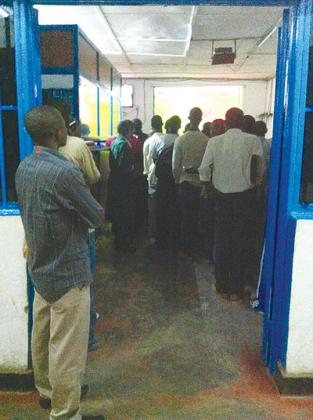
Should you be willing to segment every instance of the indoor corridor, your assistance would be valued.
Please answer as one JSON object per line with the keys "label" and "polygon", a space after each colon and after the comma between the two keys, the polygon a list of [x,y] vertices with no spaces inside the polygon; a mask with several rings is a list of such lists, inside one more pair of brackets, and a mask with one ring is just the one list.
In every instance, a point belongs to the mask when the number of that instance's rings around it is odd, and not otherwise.
{"label": "indoor corridor", "polygon": [[[97,324],[97,346],[88,356],[86,381],[90,386],[89,395],[82,401],[83,414],[103,413],[107,419],[268,419],[313,419],[313,399],[281,398],[260,360],[262,316],[241,303],[226,301],[215,295],[212,289],[213,279],[212,268],[206,259],[193,260],[156,251],[150,247],[139,243],[137,253],[120,255],[112,251],[112,241],[110,237],[101,236],[97,241],[97,266],[95,279],[97,307],[100,317]],[[47,413],[38,407],[38,394],[34,392],[24,393],[0,393],[0,420],[40,420],[47,418]]]}

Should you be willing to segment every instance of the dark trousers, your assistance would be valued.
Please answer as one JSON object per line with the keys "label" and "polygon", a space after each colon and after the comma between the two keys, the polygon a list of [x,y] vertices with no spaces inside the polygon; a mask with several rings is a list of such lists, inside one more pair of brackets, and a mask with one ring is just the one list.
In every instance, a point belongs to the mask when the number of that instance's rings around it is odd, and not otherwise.
{"label": "dark trousers", "polygon": [[215,209],[215,199],[211,195],[207,198],[200,197],[200,210],[199,214],[200,224],[200,229],[201,247],[203,251],[210,261],[213,261],[214,243],[214,231]]}
{"label": "dark trousers", "polygon": [[253,228],[255,221],[255,190],[249,190],[244,192],[229,194],[216,193],[215,230],[215,269],[216,287],[219,292],[231,294],[236,293],[240,294],[243,291],[244,285],[250,282],[249,275],[249,268],[251,259],[253,252]]}
{"label": "dark trousers", "polygon": [[176,187],[173,179],[168,180],[160,178],[158,180],[156,196],[156,243],[159,248],[165,248],[170,247],[170,249],[175,250],[178,248],[179,240],[179,213],[177,203]]}
{"label": "dark trousers", "polygon": [[199,246],[199,219],[200,197],[201,187],[196,187],[187,182],[184,182],[179,185],[179,198],[181,218],[181,233],[182,247],[184,251],[193,250],[197,250]]}

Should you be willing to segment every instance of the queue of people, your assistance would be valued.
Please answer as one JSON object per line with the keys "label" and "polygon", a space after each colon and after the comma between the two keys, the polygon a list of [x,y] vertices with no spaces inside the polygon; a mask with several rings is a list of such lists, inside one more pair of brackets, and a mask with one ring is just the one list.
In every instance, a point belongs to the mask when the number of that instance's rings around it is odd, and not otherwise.
{"label": "queue of people", "polygon": [[135,236],[142,228],[147,230],[150,244],[159,251],[180,252],[183,257],[204,254],[214,263],[215,279],[214,291],[231,302],[242,299],[246,287],[254,288],[262,249],[265,214],[270,143],[265,139],[266,125],[246,115],[238,108],[228,109],[225,118],[205,123],[201,133],[202,110],[196,107],[190,110],[188,125],[180,136],[181,119],[175,114],[163,124],[162,118],[156,115],[151,119],[151,135],[143,134],[141,120],[122,120],[117,127],[118,135],[110,139],[108,197],[105,211],[90,192],[90,186],[98,180],[100,175],[87,146],[79,136],[78,127],[71,125],[68,110],[63,101],[52,101],[47,105],[36,107],[26,114],[25,126],[35,145],[34,152],[20,163],[16,176],[16,189],[24,227],[28,271],[35,289],[34,320],[32,335],[32,356],[36,387],[40,395],[39,402],[42,408],[50,409],[50,419],[64,418],[78,420],[91,417],[82,416],[80,412],[80,400],[89,390],[83,380],[88,348],[94,344],[94,329],[97,316],[94,299],[93,271],[91,254],[94,247],[94,229],[101,226],[106,218],[111,221],[115,250],[121,253],[135,253]]}
{"label": "queue of people", "polygon": [[[123,203],[113,198],[109,204],[116,241],[116,249],[125,252],[135,252],[134,239],[136,231],[134,223],[134,211],[142,222],[148,220],[148,231],[149,243],[159,250],[178,252],[188,256],[206,255],[214,264],[216,282],[215,287],[216,292],[226,299],[233,301],[239,300],[256,289],[260,260],[262,252],[267,190],[267,177],[270,143],[264,138],[267,130],[265,122],[260,121],[256,122],[252,116],[246,115],[238,108],[233,108],[226,112],[225,118],[204,123],[201,132],[199,128],[202,118],[202,110],[194,107],[189,114],[189,122],[182,135],[177,134],[182,124],[180,118],[175,115],[165,122],[163,131],[163,119],[155,114],[151,121],[151,132],[149,137],[141,135],[134,126],[142,127],[141,123],[123,120],[118,127],[119,134],[124,136],[123,144],[128,153],[126,157],[116,160],[115,147],[111,147],[110,161],[112,173],[110,179],[116,178],[116,169],[119,173],[120,181],[118,190],[112,180],[109,188],[113,189],[110,195],[118,194]],[[142,153],[144,181],[146,185],[135,201],[134,157],[137,153],[137,160],[140,147],[135,149],[132,145],[134,138],[140,139]],[[119,238],[116,232],[116,225],[127,220],[128,231]],[[147,218],[134,207],[137,200],[148,201],[148,207],[141,206],[142,212],[148,210]],[[128,160],[128,172],[124,174],[124,159]]]}

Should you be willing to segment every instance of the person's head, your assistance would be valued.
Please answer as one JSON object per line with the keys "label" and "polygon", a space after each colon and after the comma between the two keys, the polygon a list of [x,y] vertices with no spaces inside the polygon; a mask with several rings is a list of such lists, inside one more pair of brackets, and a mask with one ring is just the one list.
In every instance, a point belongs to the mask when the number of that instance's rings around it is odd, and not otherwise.
{"label": "person's head", "polygon": [[88,125],[86,124],[81,124],[80,127],[81,136],[84,137],[88,137],[90,134],[90,129]]}
{"label": "person's head", "polygon": [[256,135],[261,137],[265,137],[265,136],[268,131],[267,127],[265,122],[261,121],[257,121],[255,125],[255,133]]}
{"label": "person's head", "polygon": [[153,132],[162,132],[163,122],[161,116],[157,115],[154,115],[151,120],[151,127]]}
{"label": "person's head", "polygon": [[81,137],[81,125],[79,120],[75,119],[69,123],[68,132],[68,134],[72,136]]}
{"label": "person's head", "polygon": [[184,132],[185,133],[190,130],[191,126],[191,125],[192,124],[188,123],[185,125]]}
{"label": "person's head", "polygon": [[244,116],[244,114],[242,110],[234,107],[235,108],[231,108],[226,112],[225,117],[225,122],[227,129],[233,128],[237,128],[241,129]]}
{"label": "person's head", "polygon": [[48,99],[46,103],[46,105],[54,107],[60,112],[65,122],[66,128],[69,129],[69,127],[71,120],[71,114],[70,107],[66,101],[61,99]]}
{"label": "person's head", "polygon": [[180,117],[175,115],[176,116],[172,116],[169,120],[166,121],[165,125],[165,129],[167,133],[169,133],[176,134],[180,128],[181,126],[181,121]]}
{"label": "person's head", "polygon": [[142,131],[142,121],[139,119],[137,118],[132,120],[133,123],[134,131],[135,134],[140,134]]}
{"label": "person's head", "polygon": [[225,121],[222,119],[215,119],[212,123],[211,132],[211,136],[213,137],[221,135],[225,133],[226,131]]}
{"label": "person's head", "polygon": [[133,133],[133,127],[134,129],[133,122],[130,120],[123,120],[118,124],[117,129],[118,133],[124,137],[127,138],[131,137]]}
{"label": "person's head", "polygon": [[212,126],[211,122],[205,122],[203,125],[202,129],[202,133],[206,135],[207,137],[211,137],[211,124]]}
{"label": "person's head", "polygon": [[255,126],[256,122],[254,117],[250,115],[245,115],[243,120],[242,127],[242,131],[251,134],[255,134]]}
{"label": "person's head", "polygon": [[196,107],[190,110],[189,117],[188,116],[191,125],[190,129],[194,129],[198,128],[200,123],[202,119],[202,112],[200,108]]}
{"label": "person's head", "polygon": [[25,118],[25,126],[35,145],[53,148],[56,149],[65,145],[67,138],[67,131],[64,120],[60,112],[55,107],[44,105],[35,107],[26,113]]}

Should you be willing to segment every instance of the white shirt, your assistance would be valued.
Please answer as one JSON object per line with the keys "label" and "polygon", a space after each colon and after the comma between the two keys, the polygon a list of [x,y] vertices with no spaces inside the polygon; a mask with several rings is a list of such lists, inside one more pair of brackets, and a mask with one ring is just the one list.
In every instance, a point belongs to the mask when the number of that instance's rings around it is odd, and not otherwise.
{"label": "white shirt", "polygon": [[[245,191],[253,187],[250,180],[251,172],[251,159],[253,155],[263,157],[263,150],[261,142],[256,136],[242,132],[241,129],[234,129],[230,129],[224,134],[213,138],[209,140],[199,171],[201,181],[207,182],[211,180],[211,174],[213,186],[219,191],[223,193],[235,193]],[[260,178],[262,174],[262,165],[259,165],[257,174]]]}
{"label": "white shirt", "polygon": [[200,131],[192,130],[193,131],[188,131],[184,134],[176,139],[174,144],[172,166],[174,179],[176,183],[181,183],[186,181],[196,186],[200,186],[199,174],[189,174],[185,172],[185,169],[192,167],[198,169],[201,163],[208,141],[208,137]]}
{"label": "white shirt", "polygon": [[178,134],[171,133],[167,133],[158,137],[154,142],[154,144],[152,148],[151,149],[151,155],[154,160],[156,160],[159,156],[162,151],[167,148],[173,145],[175,140],[178,136]]}
{"label": "white shirt", "polygon": [[151,151],[152,151],[154,146],[154,142],[161,136],[162,136],[162,133],[155,133],[147,139],[144,143],[143,148],[143,174],[147,176],[149,188],[149,193],[152,194],[156,189],[157,182],[157,178],[155,175],[155,166],[154,161],[152,157]]}

